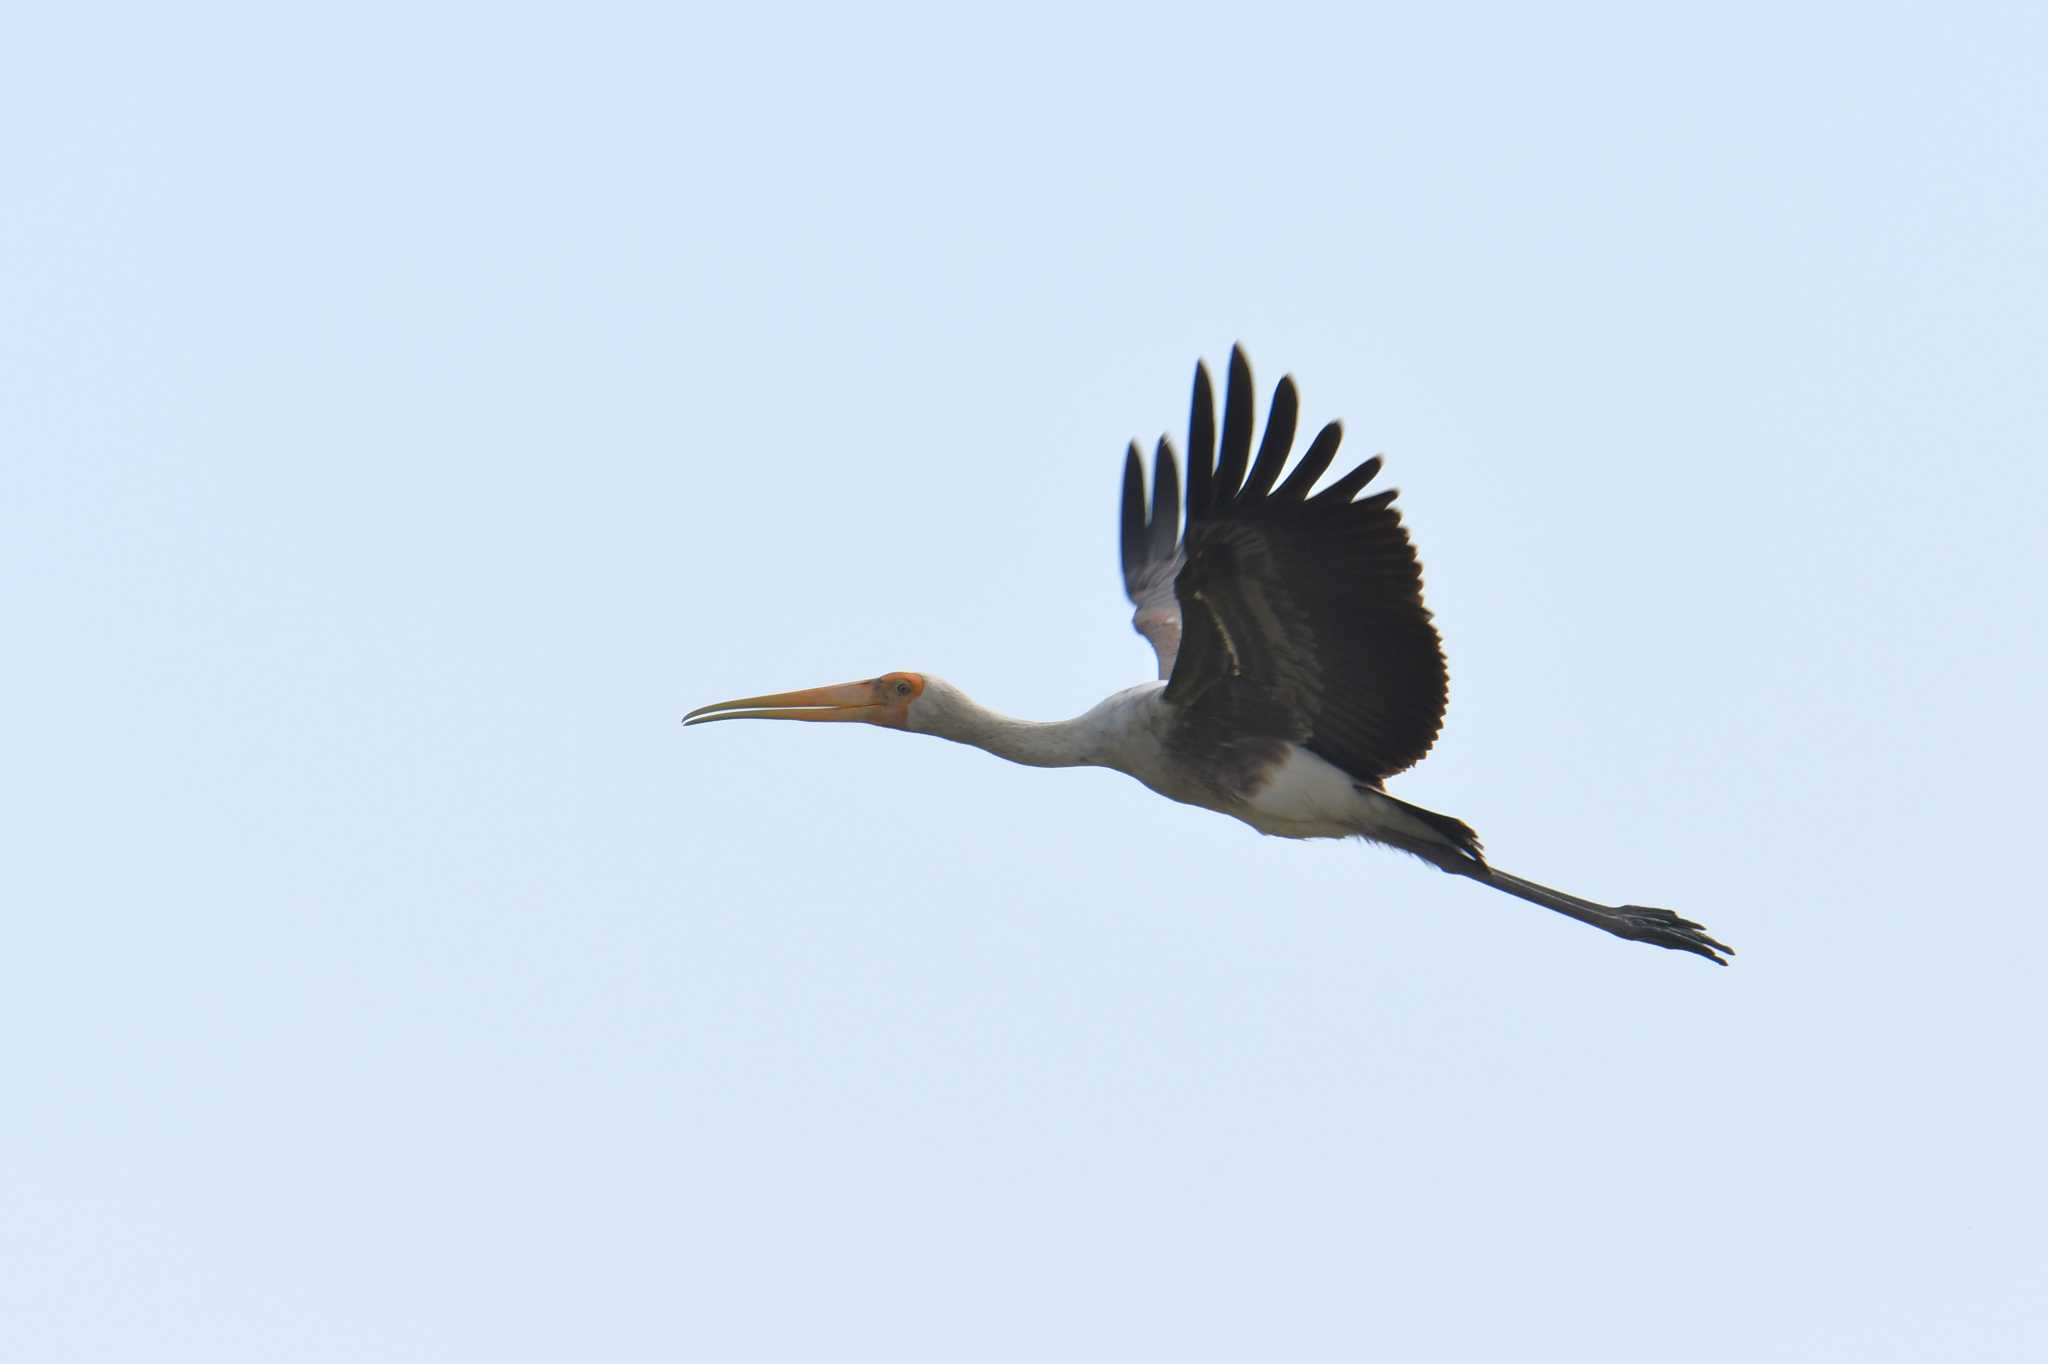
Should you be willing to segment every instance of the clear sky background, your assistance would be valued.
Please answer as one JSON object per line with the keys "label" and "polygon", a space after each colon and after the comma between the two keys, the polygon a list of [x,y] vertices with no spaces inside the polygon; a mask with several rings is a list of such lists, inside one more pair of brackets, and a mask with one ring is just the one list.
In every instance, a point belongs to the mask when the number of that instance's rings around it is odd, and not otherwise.
{"label": "clear sky background", "polygon": [[[1095,1359],[2038,1360],[2048,1356],[2040,842],[2048,342],[2047,26],[2034,5],[1527,7],[1009,11],[640,7],[44,7],[11,19],[0,59],[0,692],[7,736],[0,792],[0,1357],[27,1361]],[[912,667],[1014,714],[1062,718],[1151,671],[1119,591],[1113,528],[1123,442],[1183,429],[1191,364],[1236,342],[1400,486],[1452,664],[1444,738],[1395,792],[1474,823],[1500,866],[1592,896],[1679,907],[1741,951],[1731,968],[1616,940],[1383,851],[1272,840],[1103,772],[1030,772],[943,743],[858,727],[678,725],[694,704]]]}

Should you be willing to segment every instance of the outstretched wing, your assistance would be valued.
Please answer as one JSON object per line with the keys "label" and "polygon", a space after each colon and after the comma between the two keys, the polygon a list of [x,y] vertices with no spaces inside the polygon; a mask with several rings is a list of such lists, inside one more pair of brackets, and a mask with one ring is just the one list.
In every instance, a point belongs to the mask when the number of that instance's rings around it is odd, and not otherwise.
{"label": "outstretched wing", "polygon": [[1205,366],[1197,365],[1190,422],[1186,538],[1174,549],[1176,465],[1170,443],[1160,442],[1148,518],[1136,447],[1127,456],[1123,510],[1125,585],[1138,609],[1135,624],[1159,653],[1166,700],[1179,709],[1174,742],[1201,754],[1234,751],[1260,739],[1299,742],[1362,781],[1376,782],[1414,764],[1433,746],[1447,704],[1447,675],[1439,639],[1422,599],[1420,566],[1389,491],[1356,498],[1382,467],[1376,456],[1310,495],[1338,452],[1342,428],[1335,421],[1323,427],[1283,481],[1299,408],[1293,380],[1281,380],[1254,460],[1252,374],[1240,348],[1232,349],[1218,457],[1213,392]]}
{"label": "outstretched wing", "polygon": [[1179,543],[1180,495],[1177,465],[1169,443],[1162,437],[1156,458],[1154,483],[1148,511],[1144,474],[1138,445],[1133,441],[1127,450],[1122,498],[1120,548],[1126,593],[1136,609],[1133,628],[1150,642],[1158,659],[1158,678],[1167,679],[1174,667],[1181,637],[1181,611],[1172,586],[1181,564]]}

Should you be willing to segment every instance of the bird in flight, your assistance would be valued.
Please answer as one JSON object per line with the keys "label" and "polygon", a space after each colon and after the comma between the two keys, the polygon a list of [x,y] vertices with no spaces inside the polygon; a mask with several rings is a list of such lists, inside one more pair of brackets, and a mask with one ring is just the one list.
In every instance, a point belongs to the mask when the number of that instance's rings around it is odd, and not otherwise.
{"label": "bird in flight", "polygon": [[1017,720],[980,706],[954,685],[929,674],[898,672],[847,684],[723,701],[690,711],[685,724],[737,719],[858,722],[942,737],[1033,767],[1102,766],[1122,771],[1169,799],[1230,815],[1269,835],[1294,838],[1361,837],[1623,938],[1692,953],[1724,965],[1728,949],[1697,924],[1666,909],[1602,905],[1493,868],[1469,825],[1390,796],[1383,783],[1421,760],[1438,736],[1447,702],[1447,670],[1437,632],[1422,599],[1420,566],[1389,489],[1361,497],[1383,464],[1377,455],[1317,489],[1339,450],[1341,424],[1325,424],[1289,469],[1300,400],[1291,377],[1279,380],[1255,453],[1253,380],[1242,348],[1232,348],[1219,434],[1211,379],[1198,362],[1189,423],[1184,518],[1177,456],[1167,438],[1158,443],[1149,493],[1137,444],[1126,455],[1121,510],[1121,566],[1137,629],[1158,655],[1158,679],[1118,692],[1075,719],[1048,723]]}

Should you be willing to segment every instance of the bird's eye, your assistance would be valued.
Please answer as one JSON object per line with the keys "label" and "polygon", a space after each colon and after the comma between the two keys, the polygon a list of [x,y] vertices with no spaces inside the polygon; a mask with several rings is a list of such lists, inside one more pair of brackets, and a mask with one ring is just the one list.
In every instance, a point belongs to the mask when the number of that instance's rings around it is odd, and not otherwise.
{"label": "bird's eye", "polygon": [[907,680],[903,680],[899,679],[894,685],[894,689],[899,696],[908,696],[912,694],[913,689],[911,683]]}

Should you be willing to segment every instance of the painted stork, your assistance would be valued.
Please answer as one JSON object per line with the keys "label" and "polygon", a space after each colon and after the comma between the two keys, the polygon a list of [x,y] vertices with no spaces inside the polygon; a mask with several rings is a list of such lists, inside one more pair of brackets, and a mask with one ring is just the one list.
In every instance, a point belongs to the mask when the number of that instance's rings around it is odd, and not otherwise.
{"label": "painted stork", "polygon": [[1438,735],[1447,701],[1447,671],[1438,635],[1422,599],[1420,566],[1389,490],[1358,497],[1382,468],[1376,455],[1316,491],[1339,449],[1341,424],[1325,425],[1289,471],[1299,400],[1291,376],[1279,380],[1255,455],[1252,373],[1240,348],[1233,348],[1222,415],[1220,452],[1211,378],[1197,363],[1190,416],[1184,529],[1177,461],[1170,440],[1158,442],[1149,499],[1138,445],[1126,455],[1121,512],[1122,570],[1137,630],[1157,653],[1159,679],[1116,693],[1076,719],[1046,724],[992,712],[935,675],[901,671],[848,684],[724,701],[689,712],[685,724],[745,718],[859,722],[946,738],[1031,766],[1104,766],[1126,773],[1164,797],[1235,817],[1265,834],[1294,838],[1362,837],[1626,939],[1696,954],[1723,965],[1730,950],[1693,922],[1665,909],[1600,905],[1491,867],[1469,825],[1388,795],[1383,782],[1423,758]]}

